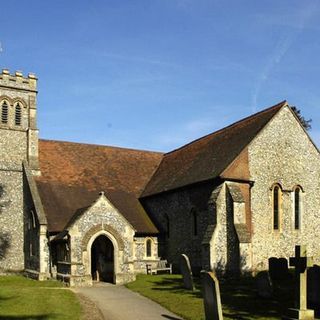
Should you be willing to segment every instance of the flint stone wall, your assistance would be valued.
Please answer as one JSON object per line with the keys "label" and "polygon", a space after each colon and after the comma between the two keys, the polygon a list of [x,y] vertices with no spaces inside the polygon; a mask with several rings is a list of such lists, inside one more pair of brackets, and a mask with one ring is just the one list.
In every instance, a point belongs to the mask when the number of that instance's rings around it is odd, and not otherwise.
{"label": "flint stone wall", "polygon": [[[135,273],[146,273],[147,271],[147,264],[153,266],[151,267],[156,267],[157,261],[159,261],[158,252],[158,241],[157,237],[153,237],[149,236],[147,237],[135,237],[134,240],[134,256],[135,254],[134,267]],[[146,244],[148,239],[150,239],[152,244],[151,251],[151,255],[149,258],[146,253],[147,251]]]}
{"label": "flint stone wall", "polygon": [[[26,78],[20,73],[11,76],[7,70],[0,73],[0,102],[6,100],[8,107],[8,124],[0,123],[0,188],[2,191],[0,193],[0,272],[13,271],[22,271],[25,267],[24,262],[24,250],[26,245],[24,237],[24,225],[26,221],[27,214],[25,210],[29,205],[27,197],[24,196],[26,191],[26,186],[23,180],[22,163],[25,160],[31,162],[31,158],[37,163],[38,145],[36,123],[36,87],[37,81],[35,77],[31,75]],[[16,126],[14,121],[15,117],[15,103],[19,101],[21,108],[21,126]]]}
{"label": "flint stone wall", "polygon": [[[215,216],[213,212],[208,212],[208,204],[211,194],[215,187],[214,183],[203,183],[203,184],[182,189],[143,199],[143,203],[148,213],[151,215],[152,219],[162,234],[162,238],[159,241],[159,255],[161,259],[167,259],[173,266],[175,270],[179,270],[179,262],[180,254],[184,253],[189,257],[191,265],[196,273],[202,268],[202,241],[208,225],[215,224]],[[198,228],[197,237],[193,233],[193,227],[192,210],[196,210],[198,217]],[[169,220],[169,235],[168,232],[168,224],[167,217]]]}
{"label": "flint stone wall", "polygon": [[23,190],[23,180],[22,171],[4,171],[0,169],[0,183],[2,191],[0,197],[0,272],[6,272],[7,270],[16,271],[20,271],[24,269],[24,213]]}
{"label": "flint stone wall", "polygon": [[87,284],[91,281],[90,258],[90,254],[87,250],[88,243],[99,234],[111,235],[114,239],[108,238],[116,242],[116,248],[114,245],[115,255],[115,273],[116,283],[122,283],[134,280],[134,270],[133,266],[134,258],[133,245],[134,229],[110,203],[103,195],[98,199],[96,203],[79,217],[72,225],[69,229],[71,250],[71,274],[75,285]]}
{"label": "flint stone wall", "polygon": [[[254,182],[251,192],[252,226],[253,226],[252,245],[253,269],[258,270],[268,269],[268,258],[273,256],[288,258],[294,254],[294,248],[296,244],[306,244],[308,254],[314,257],[314,262],[320,264],[320,247],[316,237],[319,233],[320,205],[320,155],[289,109],[284,107],[249,146],[249,166],[251,178]],[[284,190],[282,197],[282,203],[280,211],[280,230],[273,230],[273,213],[272,192],[271,188],[274,183],[279,183]],[[293,187],[299,184],[304,190],[302,196],[301,230],[294,230],[294,204]]]}

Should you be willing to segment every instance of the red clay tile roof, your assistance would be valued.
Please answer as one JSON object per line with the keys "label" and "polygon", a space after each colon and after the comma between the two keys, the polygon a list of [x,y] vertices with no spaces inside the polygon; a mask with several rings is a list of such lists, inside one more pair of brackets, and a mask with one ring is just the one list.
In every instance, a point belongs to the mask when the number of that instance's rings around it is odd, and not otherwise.
{"label": "red clay tile roof", "polygon": [[199,182],[204,181],[218,177],[227,167],[253,139],[259,132],[283,106],[287,105],[286,100],[278,104],[237,122],[227,127],[194,141],[180,148],[169,153],[165,154],[157,170],[143,192],[142,197],[148,196],[171,190]]}
{"label": "red clay tile roof", "polygon": [[90,206],[99,196],[99,192],[104,191],[106,196],[111,202],[133,226],[139,233],[157,233],[158,231],[144,210],[138,199],[142,191],[159,164],[163,155],[160,153],[112,147],[55,141],[39,140],[39,158],[42,175],[35,178],[47,218],[49,231],[54,232],[62,231],[74,214],[83,208]]}

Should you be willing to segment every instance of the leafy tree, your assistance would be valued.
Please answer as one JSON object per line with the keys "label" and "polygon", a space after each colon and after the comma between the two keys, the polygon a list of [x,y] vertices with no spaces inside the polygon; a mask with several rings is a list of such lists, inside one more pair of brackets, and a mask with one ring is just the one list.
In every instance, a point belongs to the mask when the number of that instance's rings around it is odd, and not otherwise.
{"label": "leafy tree", "polygon": [[290,106],[290,107],[297,117],[302,125],[306,130],[310,130],[312,128],[311,125],[312,119],[310,119],[306,120],[301,114],[300,108],[299,110],[296,106]]}

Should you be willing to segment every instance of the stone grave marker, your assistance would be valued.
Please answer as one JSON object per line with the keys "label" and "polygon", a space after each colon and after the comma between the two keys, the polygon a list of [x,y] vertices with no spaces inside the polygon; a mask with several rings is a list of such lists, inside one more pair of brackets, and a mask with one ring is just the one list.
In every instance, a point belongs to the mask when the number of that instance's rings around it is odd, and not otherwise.
{"label": "stone grave marker", "polygon": [[318,316],[320,315],[320,266],[316,265],[314,265],[314,266],[308,269],[307,278],[307,307],[314,310],[317,317]]}
{"label": "stone grave marker", "polygon": [[306,252],[306,246],[301,246],[297,245],[295,248],[295,257],[290,258],[290,266],[295,266],[295,308],[288,309],[287,315],[282,319],[292,320],[290,319],[310,320],[314,320],[314,311],[307,308],[307,268],[312,266],[312,259],[307,257]]}
{"label": "stone grave marker", "polygon": [[273,288],[271,279],[268,271],[263,271],[258,273],[255,279],[255,283],[258,296],[262,298],[271,298],[273,293]]}
{"label": "stone grave marker", "polygon": [[184,254],[181,254],[180,263],[180,267],[181,273],[183,277],[184,288],[190,290],[194,290],[193,276],[192,273],[190,262],[188,256]]}
{"label": "stone grave marker", "polygon": [[283,258],[279,258],[271,257],[273,258],[269,258],[269,273],[272,280],[282,280],[288,278],[289,274],[288,263],[287,259]]}
{"label": "stone grave marker", "polygon": [[205,313],[205,320],[223,320],[222,308],[221,303],[219,284],[218,280],[215,276],[213,272],[202,271],[201,273],[203,292],[204,305]]}
{"label": "stone grave marker", "polygon": [[53,265],[51,269],[51,274],[53,279],[57,280],[57,266],[55,265]]}

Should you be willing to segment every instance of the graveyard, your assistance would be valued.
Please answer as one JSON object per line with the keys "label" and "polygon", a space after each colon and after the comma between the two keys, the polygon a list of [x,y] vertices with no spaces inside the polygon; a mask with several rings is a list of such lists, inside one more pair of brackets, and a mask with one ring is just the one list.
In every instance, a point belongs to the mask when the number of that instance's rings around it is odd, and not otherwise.
{"label": "graveyard", "polygon": [[[256,291],[254,278],[246,277],[248,278],[220,281],[220,287],[223,315],[223,319],[239,319],[243,320],[260,319],[267,319],[269,320],[280,319],[282,314],[293,304],[294,298],[292,294],[294,288],[290,281],[285,281],[278,283],[274,292],[273,297],[267,299],[258,296]],[[163,274],[154,276],[146,275],[140,275],[136,281],[127,285],[128,288],[141,294],[162,305],[173,312],[187,320],[205,320],[203,301],[200,278],[194,277],[195,291],[186,290],[183,286],[183,280],[181,275],[171,275]]]}
{"label": "graveyard", "polygon": [[127,284],[128,288],[141,294],[162,305],[169,310],[187,320],[212,319],[238,319],[242,320],[259,319],[319,319],[320,312],[319,293],[320,267],[313,265],[312,258],[308,257],[304,246],[295,246],[295,256],[288,261],[283,258],[269,258],[269,269],[258,273],[254,276],[250,275],[233,277],[222,277],[218,280],[213,272],[201,272],[200,276],[193,276],[187,255],[181,255],[181,275],[171,275],[167,274],[155,275],[139,275],[135,282]]}
{"label": "graveyard", "polygon": [[[186,320],[233,319],[243,320],[304,319],[320,319],[319,289],[320,281],[320,267],[313,265],[312,258],[308,257],[305,246],[296,246],[295,255],[288,260],[274,257],[269,259],[269,268],[254,275],[230,276],[218,276],[214,273],[203,271],[199,274],[193,276],[188,256],[182,254],[180,262],[181,274],[170,274],[166,273],[154,274],[139,274],[135,282],[127,283],[126,287],[158,303],[175,314]],[[0,281],[0,319],[86,319],[89,313],[91,319],[95,319],[92,313],[93,308],[89,311],[84,307],[85,303],[58,281],[49,281],[39,282],[18,276],[1,276]]]}

